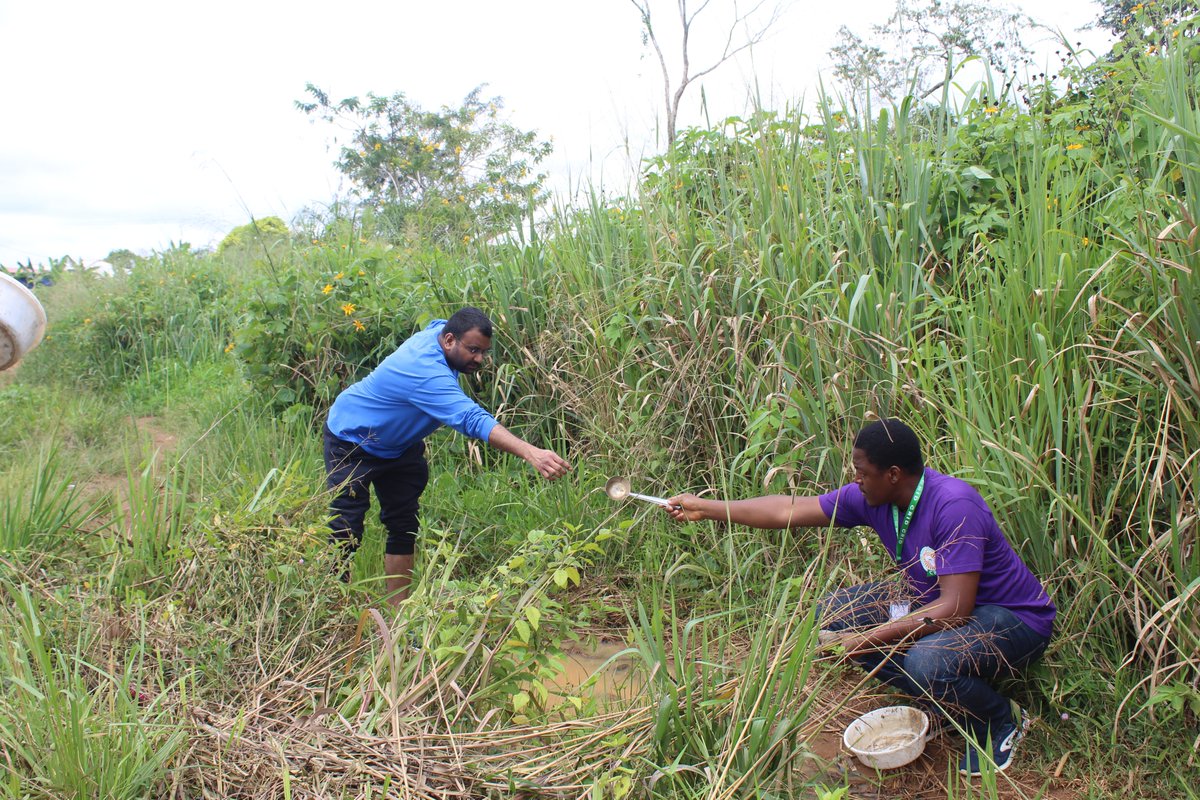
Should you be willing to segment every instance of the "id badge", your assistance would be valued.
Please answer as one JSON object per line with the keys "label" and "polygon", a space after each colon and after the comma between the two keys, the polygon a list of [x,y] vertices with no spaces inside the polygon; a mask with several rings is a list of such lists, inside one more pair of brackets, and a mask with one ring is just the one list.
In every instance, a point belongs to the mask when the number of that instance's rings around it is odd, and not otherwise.
{"label": "id badge", "polygon": [[891,603],[889,606],[889,621],[894,621],[909,614],[911,607],[911,603]]}

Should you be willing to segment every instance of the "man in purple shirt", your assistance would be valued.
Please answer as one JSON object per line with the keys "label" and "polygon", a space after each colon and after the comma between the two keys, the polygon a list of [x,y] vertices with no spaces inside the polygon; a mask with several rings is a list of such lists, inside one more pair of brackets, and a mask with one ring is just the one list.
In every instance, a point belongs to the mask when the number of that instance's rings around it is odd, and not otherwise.
{"label": "man in purple shirt", "polygon": [[[324,457],[328,486],[334,496],[331,506],[331,537],[347,559],[360,545],[373,484],[380,507],[380,520],[386,529],[385,560],[386,587],[390,604],[397,605],[407,597],[413,567],[420,497],[430,476],[424,454],[424,438],[443,425],[527,460],[545,479],[556,480],[570,469],[569,463],[552,451],[538,448],[512,434],[463,392],[458,380],[460,373],[477,373],[490,349],[493,327],[488,317],[476,307],[463,307],[447,320],[437,320],[410,338],[363,379],[341,392],[330,409],[324,432]],[[342,578],[349,580],[348,568]]]}
{"label": "man in purple shirt", "polygon": [[821,600],[822,634],[844,647],[846,655],[893,686],[921,701],[935,715],[949,711],[969,738],[959,769],[965,775],[980,775],[983,761],[1005,770],[1024,727],[1019,708],[995,690],[991,681],[1026,667],[1040,656],[1050,640],[1056,609],[1040,583],[1012,549],[980,494],[965,482],[925,467],[916,433],[899,420],[887,419],[868,424],[856,437],[852,454],[855,482],[812,498],[777,495],[738,501],[701,499],[689,493],[670,498],[668,512],[679,521],[720,520],[766,529],[867,526],[873,528],[905,579],[903,586],[890,581],[842,589]]}

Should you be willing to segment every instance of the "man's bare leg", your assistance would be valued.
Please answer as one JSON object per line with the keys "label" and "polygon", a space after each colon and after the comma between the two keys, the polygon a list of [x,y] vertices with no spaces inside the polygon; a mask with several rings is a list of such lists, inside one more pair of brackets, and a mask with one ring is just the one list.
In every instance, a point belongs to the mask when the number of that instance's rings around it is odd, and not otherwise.
{"label": "man's bare leg", "polygon": [[408,596],[414,564],[414,554],[400,555],[385,554],[385,564],[387,599],[390,605],[395,607]]}

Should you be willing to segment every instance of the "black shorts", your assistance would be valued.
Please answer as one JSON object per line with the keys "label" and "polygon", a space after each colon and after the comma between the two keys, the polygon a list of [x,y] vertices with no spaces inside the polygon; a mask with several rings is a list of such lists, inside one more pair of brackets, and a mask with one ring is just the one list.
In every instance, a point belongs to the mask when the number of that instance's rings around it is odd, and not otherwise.
{"label": "black shorts", "polygon": [[332,493],[330,526],[333,540],[351,552],[361,544],[365,517],[370,505],[370,489],[373,485],[380,508],[380,520],[387,532],[386,553],[390,555],[411,555],[415,548],[415,539],[419,526],[419,499],[428,482],[429,474],[423,441],[418,441],[397,458],[382,458],[336,436],[325,426],[324,431],[324,457],[328,488]]}

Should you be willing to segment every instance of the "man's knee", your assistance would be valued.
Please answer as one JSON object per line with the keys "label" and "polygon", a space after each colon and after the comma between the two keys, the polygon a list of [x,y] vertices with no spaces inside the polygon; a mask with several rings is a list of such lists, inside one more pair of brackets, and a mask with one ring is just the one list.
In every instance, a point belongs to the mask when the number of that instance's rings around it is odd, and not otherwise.
{"label": "man's knee", "polygon": [[331,503],[329,524],[332,538],[339,540],[353,539],[356,543],[361,540],[365,525],[365,516],[369,506],[369,502],[365,497],[359,498],[338,497]]}
{"label": "man's knee", "polygon": [[385,545],[385,555],[412,555],[415,550],[415,545],[416,535],[415,531],[389,531]]}
{"label": "man's knee", "polygon": [[387,532],[387,536],[385,544],[385,553],[391,555],[408,555],[414,553],[416,532],[419,528],[419,506],[414,502],[410,504],[398,505],[389,505],[381,509],[380,520]]}
{"label": "man's knee", "polygon": [[960,675],[962,665],[959,658],[955,658],[942,647],[923,646],[918,642],[909,649],[902,662],[903,672],[913,684],[923,691],[940,697],[944,693],[944,689]]}

